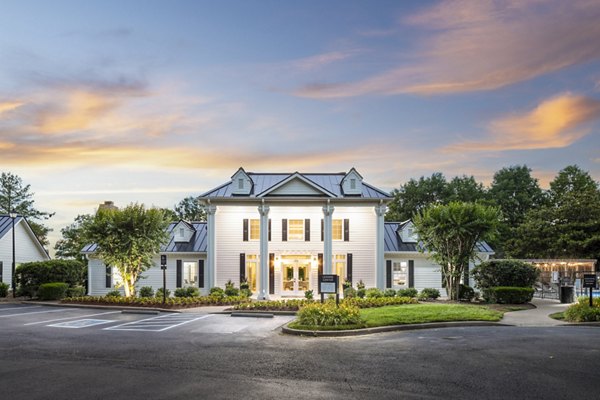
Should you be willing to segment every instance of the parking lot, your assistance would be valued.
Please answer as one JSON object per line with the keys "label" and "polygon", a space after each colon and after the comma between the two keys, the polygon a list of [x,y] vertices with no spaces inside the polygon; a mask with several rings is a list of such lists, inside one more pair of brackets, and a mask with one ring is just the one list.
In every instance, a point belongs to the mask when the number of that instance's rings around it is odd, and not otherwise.
{"label": "parking lot", "polygon": [[292,316],[275,316],[271,318],[234,317],[227,314],[210,314],[206,312],[193,312],[179,313],[163,312],[156,314],[148,313],[122,312],[121,310],[84,308],[58,307],[36,305],[16,304],[0,304],[0,327],[16,331],[25,330],[48,330],[82,332],[88,334],[92,332],[105,335],[116,335],[120,332],[135,332],[139,334],[164,334],[169,333],[178,334],[185,333],[230,334],[257,336],[264,336],[278,332],[280,327],[291,320]]}

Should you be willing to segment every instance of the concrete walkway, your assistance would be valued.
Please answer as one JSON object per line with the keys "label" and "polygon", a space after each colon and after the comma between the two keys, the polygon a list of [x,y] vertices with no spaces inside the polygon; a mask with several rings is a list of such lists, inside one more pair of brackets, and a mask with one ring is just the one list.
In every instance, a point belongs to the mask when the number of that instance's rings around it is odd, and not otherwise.
{"label": "concrete walkway", "polygon": [[557,300],[543,299],[535,298],[530,302],[537,307],[529,310],[510,312],[505,313],[503,319],[499,322],[506,324],[517,326],[533,326],[538,327],[551,326],[568,325],[561,321],[550,318],[548,315],[566,310],[569,304],[562,304]]}

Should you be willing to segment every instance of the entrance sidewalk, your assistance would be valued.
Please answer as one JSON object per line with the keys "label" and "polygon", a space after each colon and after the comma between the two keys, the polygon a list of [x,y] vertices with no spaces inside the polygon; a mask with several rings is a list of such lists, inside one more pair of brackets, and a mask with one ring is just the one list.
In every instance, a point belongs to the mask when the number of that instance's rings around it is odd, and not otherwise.
{"label": "entrance sidewalk", "polygon": [[530,302],[537,307],[529,310],[510,312],[505,313],[503,319],[499,322],[506,324],[517,326],[527,326],[536,327],[553,326],[568,325],[561,321],[550,318],[549,315],[555,313],[565,311],[570,304],[562,304],[556,300],[535,298]]}

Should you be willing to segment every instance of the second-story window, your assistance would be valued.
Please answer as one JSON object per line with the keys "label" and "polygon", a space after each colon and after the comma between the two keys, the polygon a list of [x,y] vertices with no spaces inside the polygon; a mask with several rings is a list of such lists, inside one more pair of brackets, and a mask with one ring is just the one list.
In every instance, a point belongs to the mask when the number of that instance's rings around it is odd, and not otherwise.
{"label": "second-story window", "polygon": [[305,239],[304,232],[304,219],[290,219],[288,223],[288,240],[295,240],[302,241]]}
{"label": "second-story window", "polygon": [[250,219],[250,240],[260,240],[260,220],[258,219]]}
{"label": "second-story window", "polygon": [[343,220],[341,219],[333,219],[332,222],[332,240],[342,240],[343,238]]}

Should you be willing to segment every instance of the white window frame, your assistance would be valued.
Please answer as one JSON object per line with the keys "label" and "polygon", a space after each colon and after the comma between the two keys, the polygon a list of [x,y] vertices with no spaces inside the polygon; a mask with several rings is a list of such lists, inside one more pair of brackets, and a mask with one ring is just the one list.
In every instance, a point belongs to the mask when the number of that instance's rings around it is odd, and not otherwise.
{"label": "white window frame", "polygon": [[[408,266],[408,261],[392,261],[392,288],[397,289],[401,289],[408,288],[409,275]],[[400,275],[404,274],[404,284],[400,285],[396,283],[396,278],[397,272],[399,276]]]}
{"label": "white window frame", "polygon": [[[259,241],[260,239],[260,219],[249,219],[248,226],[248,239],[251,241]],[[252,228],[253,222],[258,225],[255,229],[255,231],[254,232]],[[253,232],[256,233],[256,238],[253,234]]]}
{"label": "white window frame", "polygon": [[[344,224],[343,219],[332,219],[332,240],[337,241],[343,241],[344,237]],[[340,227],[339,232],[339,237],[336,237],[335,232],[335,224],[337,224],[338,222]]]}
{"label": "white window frame", "polygon": [[[198,262],[194,261],[184,261],[182,268],[183,269],[182,274],[182,287],[198,287],[198,278],[199,280],[198,271]],[[193,277],[193,280],[189,279]]]}
{"label": "white window frame", "polygon": [[[287,240],[290,241],[304,241],[305,239],[305,220],[303,219],[295,218],[293,219],[288,219],[287,234]],[[299,232],[296,232],[292,233],[292,221],[300,221],[301,229]],[[298,230],[298,226],[293,229]]]}

